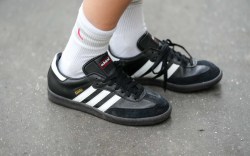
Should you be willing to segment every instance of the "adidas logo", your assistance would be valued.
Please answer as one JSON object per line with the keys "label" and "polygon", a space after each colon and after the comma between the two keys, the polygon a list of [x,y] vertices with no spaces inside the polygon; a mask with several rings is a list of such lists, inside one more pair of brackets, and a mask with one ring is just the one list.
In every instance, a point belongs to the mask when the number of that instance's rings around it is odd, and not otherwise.
{"label": "adidas logo", "polygon": [[101,61],[99,65],[101,69],[103,69],[109,65],[112,61],[111,61],[110,57],[107,57]]}

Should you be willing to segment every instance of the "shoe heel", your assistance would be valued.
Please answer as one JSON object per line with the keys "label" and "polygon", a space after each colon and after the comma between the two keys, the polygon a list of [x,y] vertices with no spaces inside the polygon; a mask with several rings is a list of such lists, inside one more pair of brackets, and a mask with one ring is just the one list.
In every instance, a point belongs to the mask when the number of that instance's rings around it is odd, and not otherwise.
{"label": "shoe heel", "polygon": [[53,92],[48,88],[47,91],[48,89],[48,99],[52,102],[58,105],[59,105],[73,109],[79,110],[78,106],[76,104],[69,100],[58,95]]}
{"label": "shoe heel", "polygon": [[52,102],[58,104],[62,103],[61,102],[61,99],[60,101],[59,97],[56,96],[55,93],[53,93],[48,87],[47,91],[48,95],[48,99]]}

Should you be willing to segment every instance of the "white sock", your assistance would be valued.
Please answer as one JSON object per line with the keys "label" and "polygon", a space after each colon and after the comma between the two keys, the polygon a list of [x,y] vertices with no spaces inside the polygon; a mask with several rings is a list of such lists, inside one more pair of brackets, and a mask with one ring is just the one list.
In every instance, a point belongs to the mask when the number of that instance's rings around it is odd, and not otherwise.
{"label": "white sock", "polygon": [[109,42],[114,30],[108,31],[104,31],[97,28],[91,24],[85,16],[81,6],[79,10],[78,16],[71,35],[69,40],[64,51],[63,50],[62,56],[59,62],[59,70],[65,75],[69,77],[75,78],[79,78],[84,76],[84,74],[82,70],[82,66],[88,61],[93,58],[106,52],[108,48]]}
{"label": "white sock", "polygon": [[132,2],[125,11],[119,21],[115,32],[114,33],[110,41],[110,46],[112,53],[113,54],[118,57],[125,58],[133,57],[139,54],[141,52],[140,51],[137,46],[137,42],[140,37],[145,33],[147,29],[145,24],[144,19],[142,4],[142,0],[138,0]]}

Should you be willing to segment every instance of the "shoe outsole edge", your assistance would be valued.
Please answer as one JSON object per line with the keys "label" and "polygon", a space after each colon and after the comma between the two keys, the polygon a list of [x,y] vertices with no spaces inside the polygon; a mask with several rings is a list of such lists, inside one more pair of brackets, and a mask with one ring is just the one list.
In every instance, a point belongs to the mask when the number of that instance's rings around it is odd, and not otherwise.
{"label": "shoe outsole edge", "polygon": [[169,105],[169,109],[164,113],[160,115],[152,117],[142,118],[133,119],[129,118],[124,118],[113,116],[98,110],[98,109],[95,108],[87,105],[83,103],[76,102],[58,95],[53,92],[48,88],[48,99],[52,102],[59,105],[69,108],[81,111],[95,116],[110,122],[123,125],[134,126],[146,126],[158,124],[165,121],[166,120],[170,117],[172,109],[172,107],[173,106]]}

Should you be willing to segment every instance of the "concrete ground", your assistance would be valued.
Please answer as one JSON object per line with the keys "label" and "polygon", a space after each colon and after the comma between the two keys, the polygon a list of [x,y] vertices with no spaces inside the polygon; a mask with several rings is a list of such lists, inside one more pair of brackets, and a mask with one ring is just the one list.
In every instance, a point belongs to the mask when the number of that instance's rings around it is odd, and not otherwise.
{"label": "concrete ground", "polygon": [[66,0],[0,0],[0,7],[0,147],[0,156],[15,155],[113,155],[137,155],[161,155],[216,156],[220,155],[225,156],[235,155],[240,156],[250,156],[250,150],[250,79],[250,0],[215,0],[211,1],[201,0],[145,0],[145,16],[150,32],[162,39],[170,38],[174,41],[183,45],[197,58],[207,59],[212,61],[222,68],[224,72],[224,77],[220,84],[210,90],[191,94],[183,94],[168,91],[164,92],[161,88],[150,87],[166,97],[173,106],[172,118],[162,124],[150,127],[130,127],[113,124],[87,114],[55,105],[47,100],[46,81],[46,74],[53,56],[57,52],[62,51],[69,37],[81,0],[70,1]]}

